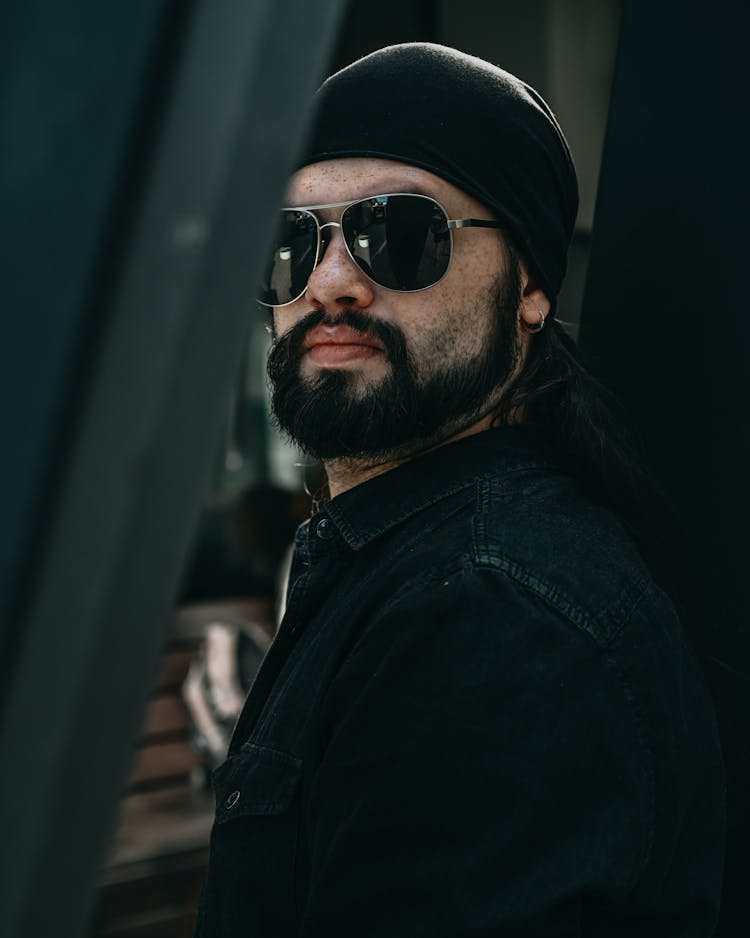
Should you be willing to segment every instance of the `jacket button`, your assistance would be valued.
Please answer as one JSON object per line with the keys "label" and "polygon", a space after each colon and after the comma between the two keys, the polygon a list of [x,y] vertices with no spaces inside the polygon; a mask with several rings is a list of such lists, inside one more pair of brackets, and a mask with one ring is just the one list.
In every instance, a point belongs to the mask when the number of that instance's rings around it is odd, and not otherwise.
{"label": "jacket button", "polygon": [[240,797],[240,791],[235,791],[227,797],[225,804],[226,808],[231,809],[236,804]]}
{"label": "jacket button", "polygon": [[318,538],[325,540],[330,539],[333,535],[333,528],[331,523],[328,519],[324,518],[317,523],[316,532]]}

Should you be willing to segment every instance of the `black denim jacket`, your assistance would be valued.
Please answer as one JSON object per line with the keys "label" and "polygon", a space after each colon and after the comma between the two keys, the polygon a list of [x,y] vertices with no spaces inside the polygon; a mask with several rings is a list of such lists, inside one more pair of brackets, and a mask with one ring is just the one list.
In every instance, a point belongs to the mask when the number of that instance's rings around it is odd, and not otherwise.
{"label": "black denim jacket", "polygon": [[486,432],[448,445],[361,485],[335,499],[298,532],[286,615],[236,727],[228,760],[214,773],[217,811],[196,934],[210,938],[330,938],[463,938],[487,936],[687,938],[712,935],[720,892],[724,832],[722,764],[712,707],[673,608],[649,576],[636,550],[610,513],[581,496],[572,479],[558,472],[530,447],[519,429]]}

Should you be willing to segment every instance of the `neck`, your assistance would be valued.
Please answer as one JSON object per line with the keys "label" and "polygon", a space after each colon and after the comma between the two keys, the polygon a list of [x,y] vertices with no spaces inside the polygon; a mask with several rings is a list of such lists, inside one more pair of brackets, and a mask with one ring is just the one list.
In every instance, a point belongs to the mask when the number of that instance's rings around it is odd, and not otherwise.
{"label": "neck", "polygon": [[436,441],[421,441],[410,448],[406,448],[397,454],[387,454],[380,459],[374,458],[349,458],[328,460],[324,464],[327,476],[330,495],[331,499],[372,478],[385,473],[414,458],[466,437],[488,430],[492,424],[495,413],[488,413],[472,424]]}

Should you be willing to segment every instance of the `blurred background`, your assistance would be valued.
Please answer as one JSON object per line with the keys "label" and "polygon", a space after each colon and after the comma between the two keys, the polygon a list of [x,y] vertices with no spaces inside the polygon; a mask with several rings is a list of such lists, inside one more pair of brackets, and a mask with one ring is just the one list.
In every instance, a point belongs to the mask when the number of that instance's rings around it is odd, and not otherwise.
{"label": "blurred background", "polygon": [[274,633],[287,552],[296,525],[307,516],[321,476],[273,429],[266,390],[267,314],[249,301],[264,232],[305,129],[309,96],[325,75],[386,44],[414,40],[441,42],[488,59],[525,79],[549,101],[568,138],[579,175],[581,205],[558,314],[627,406],[658,472],[686,521],[686,554],[701,595],[697,601],[729,756],[732,817],[723,936],[747,934],[741,895],[747,873],[748,665],[743,531],[748,520],[744,356],[748,338],[743,295],[746,142],[740,126],[745,84],[738,72],[747,17],[742,3],[663,2],[657,11],[639,0],[385,0],[376,5],[334,0],[314,4],[191,0],[102,5],[81,0],[62,11],[42,0],[0,10],[0,113],[7,149],[1,160],[0,271],[5,292],[0,368],[7,453],[2,489],[0,680],[2,699],[0,801],[9,934],[136,938],[189,936],[207,856],[213,806],[206,778],[221,756],[242,698]]}

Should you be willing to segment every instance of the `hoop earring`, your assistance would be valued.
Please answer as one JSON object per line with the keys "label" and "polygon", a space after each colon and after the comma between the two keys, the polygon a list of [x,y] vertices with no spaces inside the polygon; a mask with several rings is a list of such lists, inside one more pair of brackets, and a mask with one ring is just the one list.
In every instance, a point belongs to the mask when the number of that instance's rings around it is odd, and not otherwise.
{"label": "hoop earring", "polygon": [[530,334],[535,334],[541,332],[545,324],[545,316],[541,309],[538,309],[537,312],[539,316],[539,322],[534,325],[529,325],[524,321],[522,319],[522,324],[525,331]]}

